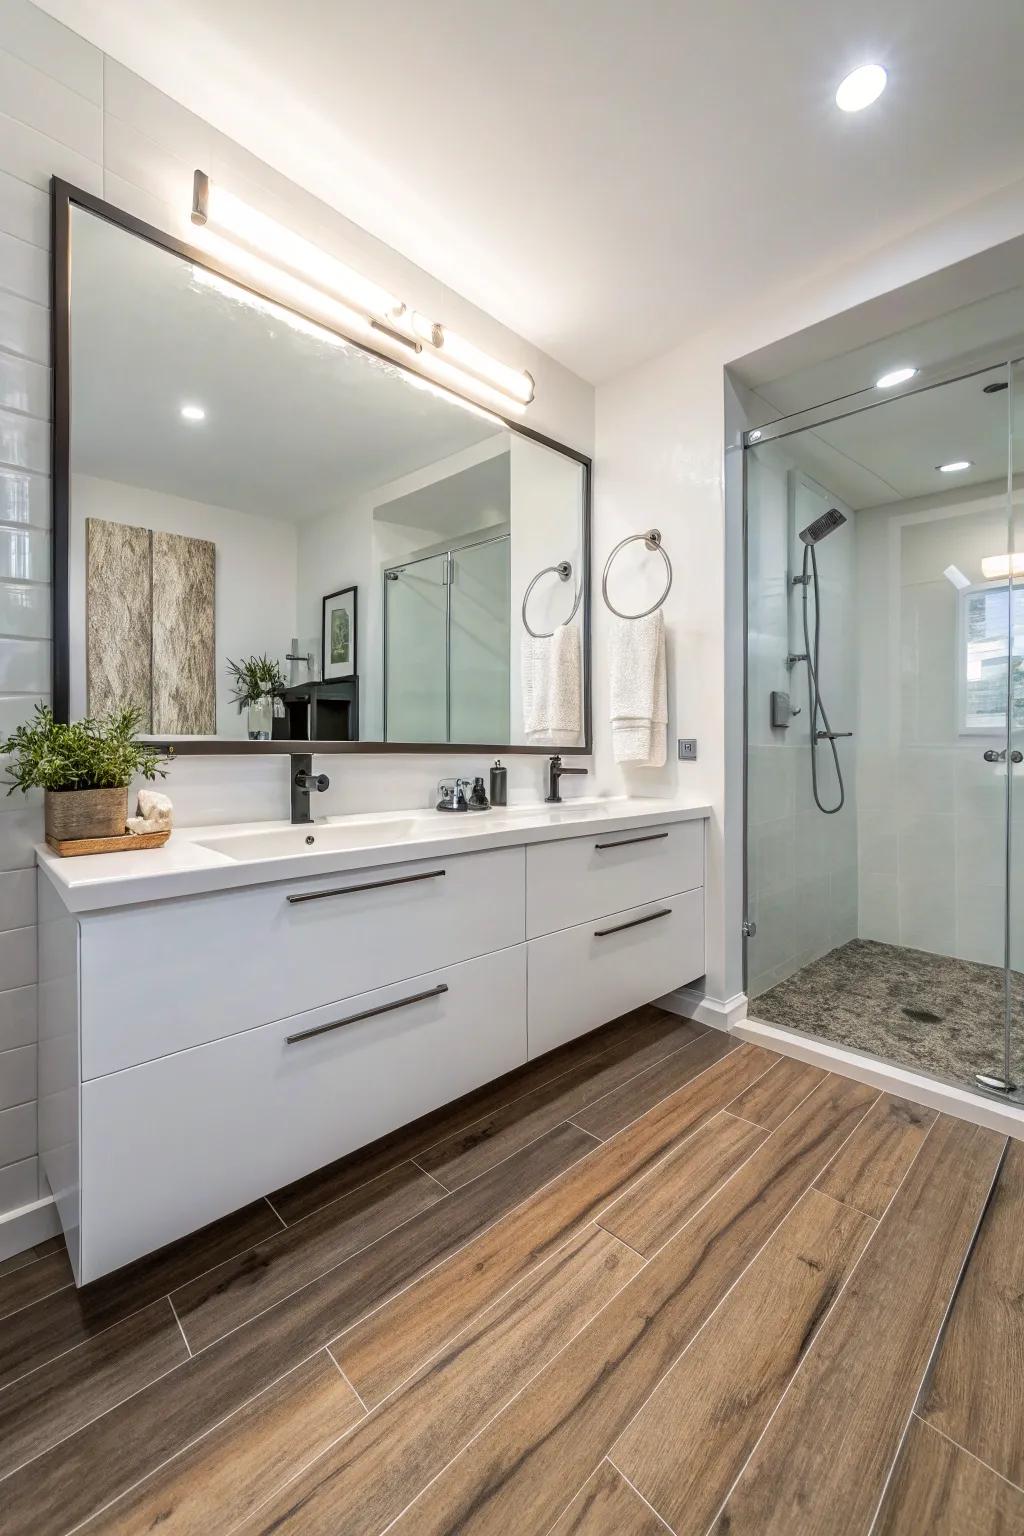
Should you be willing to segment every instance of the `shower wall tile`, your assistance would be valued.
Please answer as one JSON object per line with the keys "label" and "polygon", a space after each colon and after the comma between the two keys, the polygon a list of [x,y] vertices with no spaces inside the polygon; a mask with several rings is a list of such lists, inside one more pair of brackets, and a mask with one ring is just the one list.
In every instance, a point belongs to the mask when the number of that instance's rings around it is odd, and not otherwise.
{"label": "shower wall tile", "polygon": [[952,887],[956,878],[956,828],[954,815],[950,811],[943,813],[929,812],[907,815],[902,819],[899,836],[898,855],[900,872],[909,871],[916,882]]}
{"label": "shower wall tile", "polygon": [[898,872],[898,839],[899,819],[897,813],[890,808],[872,809],[861,807],[859,811],[859,866],[862,875],[883,875],[895,878]]}
{"label": "shower wall tile", "polygon": [[896,875],[873,875],[861,870],[859,880],[859,907],[858,930],[859,938],[892,944],[900,944],[899,920],[899,883]]}
{"label": "shower wall tile", "polygon": [[[972,884],[966,882],[957,886],[956,898],[957,904],[956,918],[957,932],[955,952],[958,958],[990,965],[1001,966],[1004,962],[1004,889],[1002,884]],[[1019,966],[1019,955],[1014,962]]]}
{"label": "shower wall tile", "polygon": [[921,880],[916,874],[910,877],[901,876],[899,884],[899,942],[905,946],[933,953],[950,955],[955,953],[956,937],[956,893],[952,884]]}

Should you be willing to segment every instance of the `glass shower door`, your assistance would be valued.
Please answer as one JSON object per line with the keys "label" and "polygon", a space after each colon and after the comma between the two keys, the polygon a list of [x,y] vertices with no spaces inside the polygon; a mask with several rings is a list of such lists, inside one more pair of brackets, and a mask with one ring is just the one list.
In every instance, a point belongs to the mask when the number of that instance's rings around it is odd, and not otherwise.
{"label": "glass shower door", "polygon": [[502,744],[509,739],[510,615],[509,540],[506,536],[453,551],[450,596],[450,741]]}
{"label": "glass shower door", "polygon": [[443,742],[448,740],[448,602],[449,556],[447,552],[386,571],[384,580],[385,602],[385,739],[392,742]]}

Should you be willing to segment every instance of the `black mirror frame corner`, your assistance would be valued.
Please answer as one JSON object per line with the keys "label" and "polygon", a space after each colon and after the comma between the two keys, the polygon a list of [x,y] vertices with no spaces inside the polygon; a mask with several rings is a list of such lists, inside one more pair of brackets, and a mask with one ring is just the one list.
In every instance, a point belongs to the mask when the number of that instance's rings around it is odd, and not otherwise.
{"label": "black mirror frame corner", "polygon": [[[69,579],[71,392],[71,208],[78,206],[135,236],[205,268],[265,298],[271,297],[197,248],[54,175],[51,179],[51,272],[52,424],[51,443],[52,497],[52,705],[57,720],[68,720],[70,712],[70,654]],[[550,755],[551,746],[487,743],[318,742],[279,740],[267,742],[208,740],[156,741],[155,746],[169,755],[288,755],[298,752],[388,754],[492,754]],[[583,471],[583,541],[585,573],[583,600],[584,696],[584,745],[559,748],[563,755],[591,755],[593,750],[591,636],[591,553],[593,464],[590,457],[520,423],[493,413],[505,428],[579,463]],[[340,335],[351,344],[409,372],[416,372],[398,359],[376,351],[313,315],[282,305]]]}

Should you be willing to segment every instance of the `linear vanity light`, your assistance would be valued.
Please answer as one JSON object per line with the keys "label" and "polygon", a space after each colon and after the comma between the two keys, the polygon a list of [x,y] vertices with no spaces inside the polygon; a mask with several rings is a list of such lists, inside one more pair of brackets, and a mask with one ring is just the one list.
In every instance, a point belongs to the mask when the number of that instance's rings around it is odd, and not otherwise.
{"label": "linear vanity light", "polygon": [[[236,302],[265,314],[295,331],[323,344],[347,351],[351,345],[344,337],[287,307],[237,284],[206,267],[192,264],[192,279],[197,285],[211,289]],[[464,410],[499,427],[503,424],[500,417],[478,404],[421,375],[406,369],[394,369],[395,374],[408,386],[455,404]]]}
{"label": "linear vanity light", "polygon": [[528,372],[509,367],[434,321],[407,308],[403,301],[213,182],[199,169],[194,172],[192,222],[197,226],[196,243],[223,264],[289,300],[368,340],[376,336],[417,354],[417,366],[443,386],[467,388],[500,411],[521,414],[534,398],[534,380]]}

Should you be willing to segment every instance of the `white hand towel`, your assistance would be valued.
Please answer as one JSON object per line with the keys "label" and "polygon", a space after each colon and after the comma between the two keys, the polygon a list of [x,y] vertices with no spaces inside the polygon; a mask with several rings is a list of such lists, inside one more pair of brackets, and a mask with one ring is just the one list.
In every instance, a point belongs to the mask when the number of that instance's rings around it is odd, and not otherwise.
{"label": "white hand towel", "polygon": [[665,640],[663,613],[660,607],[655,613],[639,619],[623,619],[613,616],[610,645],[610,711],[614,757],[617,762],[659,767],[666,761],[667,731],[667,686]]}
{"label": "white hand towel", "polygon": [[524,729],[528,742],[539,745],[565,746],[577,744],[581,727],[581,692],[579,631],[575,625],[557,627],[552,636],[537,638],[524,633],[521,650],[521,690]]}
{"label": "white hand towel", "polygon": [[160,792],[142,789],[139,793],[136,816],[128,818],[126,825],[129,832],[142,833],[171,830],[173,817],[172,802],[168,796]]}

